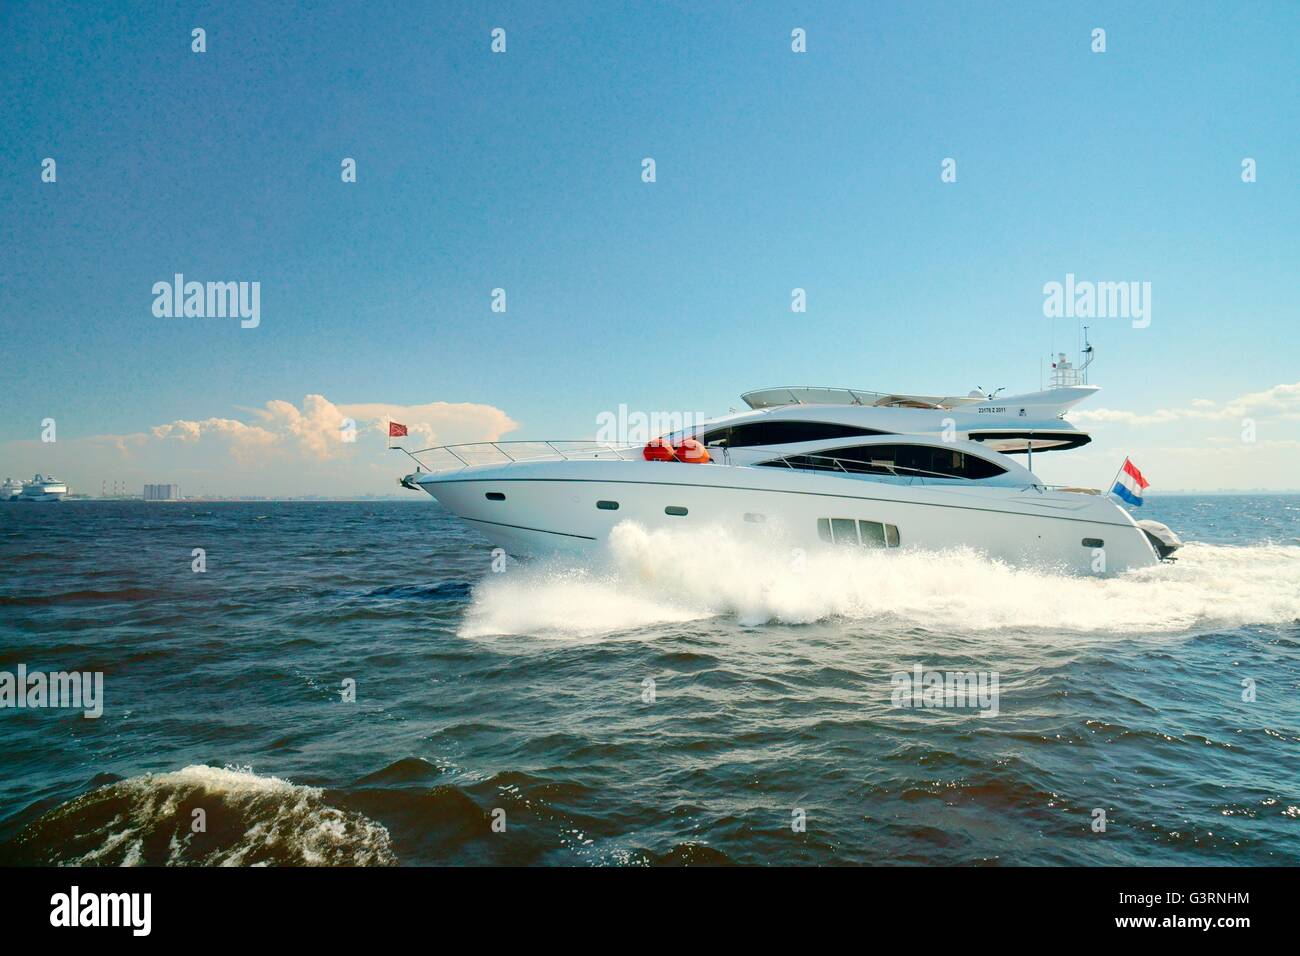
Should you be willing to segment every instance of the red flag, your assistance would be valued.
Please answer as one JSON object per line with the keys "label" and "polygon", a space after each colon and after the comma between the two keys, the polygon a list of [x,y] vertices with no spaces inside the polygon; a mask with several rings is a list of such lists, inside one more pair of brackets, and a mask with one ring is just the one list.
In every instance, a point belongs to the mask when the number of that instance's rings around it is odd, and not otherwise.
{"label": "red flag", "polygon": [[389,437],[404,437],[408,435],[407,425],[394,422],[389,422]]}
{"label": "red flag", "polygon": [[1145,490],[1150,484],[1144,477],[1138,468],[1126,457],[1122,470],[1134,480],[1138,486],[1139,490]]}

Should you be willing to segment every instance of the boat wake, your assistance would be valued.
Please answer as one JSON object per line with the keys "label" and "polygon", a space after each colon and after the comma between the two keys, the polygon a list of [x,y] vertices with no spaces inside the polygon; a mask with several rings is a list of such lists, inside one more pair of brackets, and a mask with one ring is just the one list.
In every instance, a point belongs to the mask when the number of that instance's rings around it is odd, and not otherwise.
{"label": "boat wake", "polygon": [[327,805],[321,790],[254,774],[248,770],[194,765],[175,772],[132,777],[93,790],[36,818],[0,849],[0,855],[13,865],[388,865],[397,863],[386,828],[364,816]]}
{"label": "boat wake", "polygon": [[1119,634],[1172,633],[1255,624],[1284,624],[1300,620],[1300,547],[1283,545],[1235,547],[1188,543],[1175,562],[1107,577],[1071,576],[1054,570],[1013,567],[967,549],[940,552],[828,550],[807,553],[734,538],[721,530],[651,531],[627,521],[613,529],[607,551],[599,560],[581,564],[575,559],[511,565],[505,573],[491,574],[474,589],[472,604],[460,629],[461,636],[532,635],[582,639],[726,615],[745,625],[804,624],[833,619],[964,633],[1006,629]]}

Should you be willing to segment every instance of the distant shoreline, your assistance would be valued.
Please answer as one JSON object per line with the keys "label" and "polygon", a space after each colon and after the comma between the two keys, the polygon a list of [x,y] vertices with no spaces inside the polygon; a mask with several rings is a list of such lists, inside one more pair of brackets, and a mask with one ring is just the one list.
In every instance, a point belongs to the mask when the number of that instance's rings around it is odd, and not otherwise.
{"label": "distant shoreline", "polygon": [[200,504],[223,503],[257,503],[280,502],[307,503],[355,503],[433,500],[427,496],[419,498],[412,495],[400,496],[352,496],[330,497],[321,496],[299,497],[258,497],[216,496],[212,497],[151,500],[147,501],[139,497],[107,497],[91,496],[79,497],[70,495],[57,502],[43,502],[48,503],[134,503],[154,505]]}
{"label": "distant shoreline", "polygon": [[[387,496],[341,496],[259,497],[221,496],[143,501],[141,497],[107,497],[89,496],[83,497],[69,496],[58,503],[77,502],[131,502],[154,505],[233,503],[344,503],[395,502],[427,503],[432,500],[429,496],[417,496],[408,494]],[[1278,496],[1300,496],[1300,489],[1278,490],[1244,489],[1230,489],[1209,491],[1174,490],[1157,493],[1147,492],[1146,499],[1151,500],[1181,497]]]}

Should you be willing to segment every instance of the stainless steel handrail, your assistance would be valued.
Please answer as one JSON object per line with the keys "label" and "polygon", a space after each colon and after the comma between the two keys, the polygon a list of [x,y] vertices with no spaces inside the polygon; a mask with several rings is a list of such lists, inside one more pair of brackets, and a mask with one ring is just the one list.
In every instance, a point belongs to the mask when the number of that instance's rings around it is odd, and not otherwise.
{"label": "stainless steel handrail", "polygon": [[[794,470],[814,472],[819,471],[838,470],[847,475],[879,475],[881,472],[858,467],[854,468],[846,467],[846,463],[855,466],[869,466],[887,469],[889,475],[895,478],[924,481],[925,476],[954,480],[953,475],[905,466],[900,466],[891,461],[874,459],[867,461],[801,453],[800,454],[780,455],[754,464],[759,465],[772,465],[779,462]],[[830,463],[829,467],[801,465],[791,461],[791,459],[813,459]],[[909,472],[905,476],[898,472]]]}
{"label": "stainless steel handrail", "polygon": [[[641,457],[641,445],[618,445],[584,439],[574,440],[543,440],[539,439],[449,444],[414,450],[398,446],[393,448],[406,454],[416,462],[418,471],[432,472],[448,469],[435,466],[420,456],[430,456],[436,453],[446,453],[458,462],[452,469],[484,464],[511,464],[535,461],[588,459],[612,456],[620,460],[635,460]],[[474,449],[490,449],[505,461],[474,461]],[[521,455],[519,445],[547,449],[543,453],[535,455]],[[561,448],[565,444],[579,446],[575,448]],[[635,452],[635,456],[628,457],[628,452]]]}
{"label": "stainless steel handrail", "polygon": [[[432,472],[450,469],[431,467],[429,463],[416,456],[444,452],[460,463],[449,470],[495,463],[469,460],[467,449],[490,448],[506,460],[501,465],[553,460],[587,460],[609,456],[622,461],[643,461],[643,446],[639,444],[620,445],[583,439],[573,440],[521,440],[450,444],[411,451],[401,447],[393,448],[405,453],[417,463],[417,472]],[[802,453],[798,454],[777,455],[760,462],[752,462],[754,466],[783,464],[793,470],[812,472],[837,471],[846,475],[882,475],[880,471],[866,470],[860,466],[886,469],[889,476],[909,483],[918,482],[924,484],[926,477],[950,480],[963,480],[950,474],[898,465],[892,461],[872,459],[868,461]],[[1023,486],[1020,490],[1061,491],[1098,495],[1100,490],[1068,486],[1034,483]],[[545,446],[549,453],[524,457],[513,454],[504,445],[518,450],[518,446]],[[797,463],[800,458],[829,462],[829,467],[810,466]],[[720,447],[725,461],[713,463],[731,465],[729,449]],[[565,444],[581,446],[567,449],[558,446]]]}
{"label": "stainless steel handrail", "polygon": [[1087,488],[1070,485],[1052,485],[1040,483],[1029,484],[1024,486],[1019,490],[1026,491],[1031,490],[1064,492],[1099,496],[1104,493],[1099,489]]}

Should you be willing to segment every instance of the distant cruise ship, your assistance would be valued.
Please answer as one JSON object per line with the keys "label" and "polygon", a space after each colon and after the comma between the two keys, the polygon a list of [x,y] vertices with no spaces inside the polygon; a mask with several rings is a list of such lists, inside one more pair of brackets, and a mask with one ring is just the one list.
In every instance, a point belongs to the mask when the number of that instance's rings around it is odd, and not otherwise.
{"label": "distant cruise ship", "polygon": [[66,483],[51,476],[36,474],[32,480],[23,482],[17,500],[22,501],[58,501],[69,492]]}
{"label": "distant cruise ship", "polygon": [[6,477],[2,486],[0,484],[0,502],[17,500],[21,494],[23,486],[21,482],[10,477]]}

